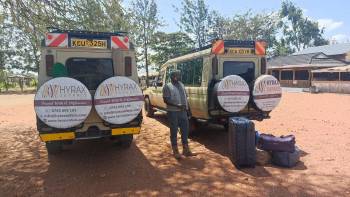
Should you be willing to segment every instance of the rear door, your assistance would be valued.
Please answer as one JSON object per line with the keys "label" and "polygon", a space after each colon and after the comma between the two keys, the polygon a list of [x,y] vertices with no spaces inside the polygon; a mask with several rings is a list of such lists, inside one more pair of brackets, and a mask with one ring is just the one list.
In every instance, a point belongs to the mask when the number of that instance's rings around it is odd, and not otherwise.
{"label": "rear door", "polygon": [[[114,70],[112,58],[112,53],[108,50],[88,50],[66,49],[56,51],[57,61],[65,65],[67,69],[68,76],[76,79],[82,82],[89,90],[93,96],[97,87],[101,82],[110,77],[114,76]],[[95,108],[92,109],[88,117],[84,122],[87,123],[95,123],[102,122],[102,120],[97,114]]]}

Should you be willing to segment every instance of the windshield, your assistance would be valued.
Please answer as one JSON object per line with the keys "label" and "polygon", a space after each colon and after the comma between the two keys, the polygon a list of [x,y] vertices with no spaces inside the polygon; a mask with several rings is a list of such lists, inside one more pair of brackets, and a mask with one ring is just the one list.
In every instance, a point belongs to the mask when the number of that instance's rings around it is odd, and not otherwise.
{"label": "windshield", "polygon": [[112,59],[98,58],[69,58],[66,63],[68,74],[68,76],[76,79],[83,83],[89,90],[96,90],[99,84],[106,79],[110,77],[114,76],[113,66]]}
{"label": "windshield", "polygon": [[252,82],[254,80],[255,76],[255,66],[254,62],[248,62],[230,61],[224,61],[223,66],[223,77],[225,77],[229,75],[237,75],[242,77],[248,83]]}

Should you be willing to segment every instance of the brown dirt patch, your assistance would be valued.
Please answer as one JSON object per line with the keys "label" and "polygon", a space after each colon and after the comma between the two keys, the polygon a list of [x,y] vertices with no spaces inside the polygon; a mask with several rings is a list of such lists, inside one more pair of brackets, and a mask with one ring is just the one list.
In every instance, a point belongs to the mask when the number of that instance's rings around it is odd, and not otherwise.
{"label": "brown dirt patch", "polygon": [[136,137],[135,142],[130,149],[125,150],[114,146],[111,142],[98,140],[80,142],[68,147],[62,154],[55,156],[48,156],[44,144],[40,140],[35,129],[35,116],[33,108],[33,95],[0,95],[0,196],[120,196],[129,195],[148,196],[152,195],[167,196],[323,196],[350,196],[350,122],[348,116],[350,112],[350,95],[293,93],[284,93],[282,101],[277,109],[271,113],[271,119],[256,123],[256,127],[260,132],[271,133],[278,135],[291,133],[296,136],[297,144],[303,151],[301,162],[294,168],[288,169],[271,166],[258,166],[254,169],[237,170],[229,160],[226,149],[227,133],[219,126],[202,127],[199,134],[191,139],[192,150],[200,153],[197,157],[184,159],[178,162],[171,156],[168,129],[166,125],[166,117],[162,114],[157,114],[155,119],[146,118],[140,135]]}

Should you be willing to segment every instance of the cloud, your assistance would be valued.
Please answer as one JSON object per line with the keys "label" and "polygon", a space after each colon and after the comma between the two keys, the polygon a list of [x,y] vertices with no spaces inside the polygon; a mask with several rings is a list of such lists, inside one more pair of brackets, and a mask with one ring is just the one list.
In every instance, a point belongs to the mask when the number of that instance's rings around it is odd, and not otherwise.
{"label": "cloud", "polygon": [[334,41],[336,41],[338,43],[349,43],[350,41],[350,36],[348,35],[342,34],[338,34],[331,37],[331,42]]}
{"label": "cloud", "polygon": [[307,14],[309,10],[305,8],[302,8],[303,14],[306,15],[307,15]]}
{"label": "cloud", "polygon": [[331,31],[336,29],[342,26],[343,25],[343,21],[335,21],[332,19],[319,19],[318,21],[317,19],[318,25],[319,23],[320,28],[325,28],[326,31]]}

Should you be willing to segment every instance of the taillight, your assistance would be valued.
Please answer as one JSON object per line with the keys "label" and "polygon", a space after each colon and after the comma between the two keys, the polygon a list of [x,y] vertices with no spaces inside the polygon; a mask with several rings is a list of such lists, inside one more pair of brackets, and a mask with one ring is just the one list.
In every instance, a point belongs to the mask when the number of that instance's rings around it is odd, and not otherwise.
{"label": "taillight", "polygon": [[45,58],[46,69],[46,73],[49,77],[50,76],[52,75],[52,71],[54,62],[54,56],[52,55],[46,55]]}
{"label": "taillight", "polygon": [[132,58],[130,57],[125,57],[124,61],[125,65],[125,76],[132,76]]}
{"label": "taillight", "polygon": [[261,74],[266,74],[266,58],[261,58],[261,65],[260,63],[261,67]]}
{"label": "taillight", "polygon": [[266,47],[267,43],[264,41],[255,41],[255,54],[258,55],[266,55]]}

